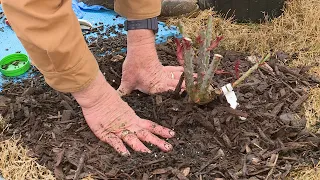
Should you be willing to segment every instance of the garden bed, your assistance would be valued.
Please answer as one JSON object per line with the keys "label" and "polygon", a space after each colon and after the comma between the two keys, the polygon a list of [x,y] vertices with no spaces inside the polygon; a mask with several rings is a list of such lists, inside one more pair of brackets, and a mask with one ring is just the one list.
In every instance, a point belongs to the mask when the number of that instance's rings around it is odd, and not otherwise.
{"label": "garden bed", "polygon": [[[1,98],[8,106],[1,107],[1,114],[8,119],[10,126],[6,132],[4,139],[21,134],[21,142],[31,150],[29,156],[37,158],[39,163],[52,170],[58,179],[73,179],[76,173],[80,179],[89,175],[95,179],[194,179],[212,179],[216,178],[235,179],[263,179],[267,177],[271,179],[284,178],[296,166],[303,163],[312,164],[320,158],[319,144],[320,138],[305,129],[306,119],[301,113],[302,104],[308,97],[308,89],[319,83],[317,79],[306,74],[308,67],[303,67],[294,69],[286,66],[280,56],[271,58],[269,64],[275,71],[274,75],[261,69],[255,72],[240,86],[235,89],[240,106],[235,110],[231,109],[223,96],[205,106],[200,106],[189,103],[185,92],[177,98],[171,92],[155,95],[147,95],[136,91],[123,98],[136,112],[140,117],[151,120],[176,131],[176,137],[168,140],[174,147],[173,151],[165,154],[155,147],[148,145],[153,153],[149,154],[131,153],[131,157],[121,157],[108,145],[99,141],[89,129],[75,100],[68,94],[63,94],[51,89],[45,82],[41,74],[34,68],[35,76],[18,84],[10,83],[4,86],[2,93],[5,98]],[[121,36],[112,39],[118,44],[105,42],[100,37],[88,45],[96,56],[101,70],[110,84],[115,88],[119,86],[121,75],[121,68],[125,54],[98,56],[103,51],[113,49],[120,49],[125,47],[125,37]],[[221,86],[236,80],[235,64],[240,63],[239,69],[241,73],[247,71],[252,65],[246,58],[246,54],[229,51],[220,51],[224,57],[219,68],[227,73],[214,76],[214,85]],[[170,39],[167,44],[157,46],[159,57],[163,65],[177,65],[175,53],[175,47]],[[246,120],[240,120],[239,116],[246,117]]]}

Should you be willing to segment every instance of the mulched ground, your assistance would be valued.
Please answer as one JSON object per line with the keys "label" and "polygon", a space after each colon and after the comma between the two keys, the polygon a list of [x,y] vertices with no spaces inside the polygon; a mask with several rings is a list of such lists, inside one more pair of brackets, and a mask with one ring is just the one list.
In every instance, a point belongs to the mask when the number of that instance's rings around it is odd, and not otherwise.
{"label": "mulched ground", "polygon": [[[34,69],[35,77],[26,80],[22,83],[17,84],[9,83],[3,87],[1,101],[8,106],[1,106],[1,114],[8,119],[10,126],[6,131],[4,139],[16,135],[21,135],[23,144],[30,148],[30,156],[38,158],[38,162],[52,170],[58,179],[68,179],[81,178],[91,174],[94,179],[211,179],[219,178],[230,179],[283,179],[296,166],[300,164],[316,164],[320,157],[319,145],[320,141],[319,137],[305,130],[306,121],[301,112],[301,106],[308,96],[306,90],[320,82],[316,78],[306,75],[307,67],[293,69],[286,67],[278,57],[273,57],[269,64],[276,71],[273,75],[262,69],[256,72],[235,90],[239,101],[240,106],[235,110],[230,108],[224,97],[220,97],[206,106],[200,106],[189,103],[185,92],[178,98],[173,98],[173,93],[170,92],[152,96],[137,92],[123,98],[136,112],[140,117],[152,120],[160,124],[173,129],[177,132],[176,137],[167,141],[174,145],[174,151],[167,153],[160,152],[156,147],[150,147],[153,152],[147,155],[132,152],[132,156],[128,158],[119,156],[112,148],[101,142],[95,137],[86,124],[77,103],[69,94],[63,94],[53,90],[45,83],[43,77]],[[236,62],[240,62],[240,73],[244,72],[252,66],[243,54],[228,51],[220,53],[225,56],[219,69],[230,73],[215,75],[214,80],[214,85],[221,86],[236,80],[235,66]],[[100,67],[106,78],[114,88],[118,87],[120,82],[122,61],[126,54],[110,54],[103,57],[97,57]],[[125,48],[125,37],[114,38],[113,43],[101,41],[101,37],[88,44],[92,51],[96,55],[112,48]],[[175,50],[174,44],[170,43],[158,46],[158,54],[164,65],[176,64]],[[242,121],[239,116],[248,117]]]}

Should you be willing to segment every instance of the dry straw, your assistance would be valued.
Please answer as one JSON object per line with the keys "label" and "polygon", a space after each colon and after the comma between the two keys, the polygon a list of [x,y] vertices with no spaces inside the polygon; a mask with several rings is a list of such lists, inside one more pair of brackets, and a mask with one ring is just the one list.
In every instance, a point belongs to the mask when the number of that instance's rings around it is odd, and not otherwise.
{"label": "dry straw", "polygon": [[287,0],[284,10],[284,14],[280,17],[262,24],[238,24],[229,19],[222,18],[210,10],[204,11],[194,18],[189,18],[169,19],[166,24],[173,25],[177,25],[179,20],[182,21],[184,28],[184,32],[192,38],[197,35],[200,28],[199,27],[204,26],[210,14],[214,16],[214,24],[215,28],[213,32],[215,35],[222,34],[224,38],[220,45],[226,49],[262,55],[272,49],[276,51],[283,51],[290,54],[299,53],[298,61],[293,62],[297,65],[315,65],[316,61],[320,61],[319,57],[320,53],[320,2],[317,0]]}
{"label": "dry straw", "polygon": [[297,171],[292,173],[290,178],[286,178],[289,180],[289,179],[300,180],[319,180],[320,174],[320,163],[319,163],[313,167],[310,167],[306,166],[302,168],[297,170]]}
{"label": "dry straw", "polygon": [[49,180],[54,179],[52,173],[44,167],[38,164],[35,159],[28,156],[28,151],[18,143],[19,140],[10,139],[0,142],[0,172],[6,180],[22,180],[26,179]]}

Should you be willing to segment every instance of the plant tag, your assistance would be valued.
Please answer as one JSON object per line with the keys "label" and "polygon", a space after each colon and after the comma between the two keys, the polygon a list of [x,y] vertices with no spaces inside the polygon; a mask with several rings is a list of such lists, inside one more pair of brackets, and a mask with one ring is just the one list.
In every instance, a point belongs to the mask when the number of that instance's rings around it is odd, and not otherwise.
{"label": "plant tag", "polygon": [[231,84],[230,83],[222,87],[222,90],[226,98],[228,103],[229,103],[231,108],[236,109],[237,105],[238,107],[237,98],[235,92],[234,92]]}
{"label": "plant tag", "polygon": [[[235,92],[234,92],[231,84],[230,83],[222,87],[222,90],[226,98],[228,103],[229,103],[231,108],[236,109],[236,108],[239,104],[238,105],[237,98]],[[246,120],[246,118],[244,117],[239,116],[240,119],[242,120]]]}

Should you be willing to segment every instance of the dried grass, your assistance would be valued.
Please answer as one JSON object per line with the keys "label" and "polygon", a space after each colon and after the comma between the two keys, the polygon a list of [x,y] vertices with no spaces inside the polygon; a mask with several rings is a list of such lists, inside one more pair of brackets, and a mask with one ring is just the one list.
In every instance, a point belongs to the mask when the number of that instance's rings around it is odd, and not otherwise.
{"label": "dried grass", "polygon": [[199,28],[205,24],[209,15],[214,15],[215,29],[214,34],[222,34],[225,38],[220,46],[226,49],[262,55],[271,49],[278,51],[284,51],[290,54],[299,53],[298,58],[299,59],[293,62],[294,65],[315,65],[316,61],[320,61],[319,57],[320,53],[320,5],[319,0],[287,0],[283,15],[271,21],[261,24],[239,24],[235,23],[230,19],[226,19],[221,17],[210,10],[202,11],[197,17],[193,18],[168,19],[166,23],[169,25],[177,25],[179,20],[181,21],[185,28],[185,32],[193,39],[196,34],[198,34]]}
{"label": "dried grass", "polygon": [[3,128],[4,130],[7,124],[6,121],[0,113],[0,132],[3,131]]}
{"label": "dried grass", "polygon": [[11,180],[36,179],[40,180],[41,179],[49,180],[54,179],[52,173],[43,166],[39,165],[34,158],[30,158],[28,155],[28,150],[23,147],[19,144],[19,140],[15,139],[11,139],[0,142],[0,171],[3,177],[7,180]]}
{"label": "dried grass", "polygon": [[320,163],[313,167],[307,167],[309,166],[303,167],[290,174],[290,177],[286,179],[288,179],[301,180],[319,180],[320,174]]}
{"label": "dried grass", "polygon": [[[6,180],[18,180],[33,179],[42,180],[40,179],[47,180],[54,180],[56,179],[51,171],[37,163],[35,158],[31,158],[28,154],[28,150],[20,144],[20,139],[11,138],[7,140],[0,142],[0,173],[4,178]],[[90,175],[81,180],[94,180]]]}
{"label": "dried grass", "polygon": [[307,128],[311,130],[312,131],[320,131],[319,126],[316,125],[320,122],[320,88],[315,88],[310,91],[310,97],[304,105],[304,113],[308,121],[307,122]]}

